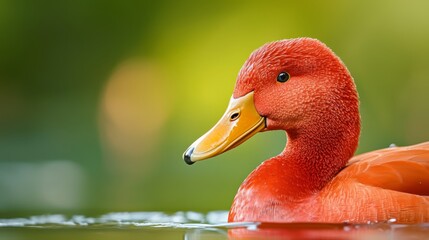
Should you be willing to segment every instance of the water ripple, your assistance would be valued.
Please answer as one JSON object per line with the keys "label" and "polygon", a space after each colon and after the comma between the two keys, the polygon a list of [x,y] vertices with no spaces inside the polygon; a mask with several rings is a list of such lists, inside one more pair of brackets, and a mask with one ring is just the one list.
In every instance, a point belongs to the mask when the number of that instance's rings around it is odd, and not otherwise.
{"label": "water ripple", "polygon": [[[307,223],[257,223],[253,222],[227,223],[228,211],[213,211],[205,214],[191,211],[182,211],[173,213],[157,212],[114,212],[95,217],[89,217],[82,215],[67,216],[62,214],[40,215],[23,218],[0,219],[0,228],[9,229],[9,234],[19,236],[23,229],[72,229],[75,234],[86,229],[104,229],[110,233],[112,229],[126,230],[119,233],[124,235],[133,234],[133,229],[140,229],[137,234],[148,234],[155,232],[161,236],[170,236],[169,234],[183,235],[185,239],[206,239],[210,237],[225,239],[229,237],[236,239],[284,239],[352,239],[426,239],[429,234],[429,223],[413,224],[397,224],[392,221],[380,223],[357,224]],[[47,233],[43,234],[52,234],[56,236],[54,232]],[[92,232],[85,231],[89,236]],[[160,228],[165,229],[159,232]],[[29,236],[33,232],[28,232]]]}
{"label": "water ripple", "polygon": [[32,216],[27,218],[22,218],[0,219],[0,227],[46,226],[53,226],[57,225],[66,226],[98,226],[102,225],[107,226],[115,225],[122,226],[127,225],[139,227],[161,227],[184,228],[208,228],[232,225],[227,223],[228,211],[213,211],[206,214],[191,211],[185,212],[180,211],[170,214],[162,212],[115,212],[102,215],[98,217],[88,217],[81,215],[76,215],[69,217],[61,214],[43,215]]}

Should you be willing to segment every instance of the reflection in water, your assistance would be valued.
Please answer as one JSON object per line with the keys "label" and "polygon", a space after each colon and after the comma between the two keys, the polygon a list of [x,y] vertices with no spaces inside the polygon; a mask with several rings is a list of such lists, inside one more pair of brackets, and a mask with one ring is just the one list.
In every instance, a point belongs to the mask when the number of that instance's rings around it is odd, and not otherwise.
{"label": "reflection in water", "polygon": [[308,240],[333,239],[344,240],[367,239],[387,239],[391,240],[414,239],[427,239],[429,235],[429,223],[423,224],[408,225],[384,223],[368,224],[334,224],[312,223],[255,223],[251,224],[247,223],[242,226],[237,225],[232,227],[227,224],[222,228],[214,229],[199,229],[189,230],[185,235],[184,239],[188,240],[207,239],[297,239]]}
{"label": "reflection in water", "polygon": [[192,230],[188,230],[184,235],[184,240],[198,240],[200,239],[209,240],[228,239],[228,235],[226,230],[222,229],[194,229]]}
{"label": "reflection in water", "polygon": [[287,223],[283,224],[279,223],[262,223],[255,229],[247,229],[243,228],[231,229],[229,232],[229,236],[235,239],[263,239],[268,236],[272,239],[357,239],[369,237],[373,239],[383,239],[381,233],[377,231],[373,231],[369,228],[361,228],[357,225],[352,226],[343,224],[334,224],[312,223]]}
{"label": "reflection in water", "polygon": [[108,237],[119,239],[131,239],[148,237],[152,239],[183,239],[187,240],[208,239],[320,239],[388,239],[392,240],[407,239],[425,239],[429,234],[429,223],[423,224],[408,225],[387,223],[361,224],[334,224],[312,223],[226,223],[227,211],[216,211],[205,214],[194,212],[178,212],[171,214],[160,212],[133,212],[111,213],[95,217],[77,216],[67,217],[59,214],[53,215],[32,216],[27,218],[0,219],[0,238],[6,237],[18,239],[25,239],[31,236],[32,239],[55,239],[67,237],[71,239],[104,239]]}

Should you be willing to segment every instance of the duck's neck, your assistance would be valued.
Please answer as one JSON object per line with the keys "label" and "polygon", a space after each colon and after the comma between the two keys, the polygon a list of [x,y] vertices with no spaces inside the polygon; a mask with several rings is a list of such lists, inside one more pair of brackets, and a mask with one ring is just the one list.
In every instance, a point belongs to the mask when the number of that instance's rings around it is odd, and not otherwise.
{"label": "duck's neck", "polygon": [[330,121],[318,122],[313,125],[309,125],[304,128],[295,130],[287,130],[288,140],[285,150],[278,156],[270,160],[282,165],[282,174],[283,182],[291,195],[304,197],[321,190],[346,164],[353,155],[357,147],[360,128],[359,114],[357,112],[354,116],[349,116],[342,119],[336,118],[339,124],[333,124],[334,119]]}

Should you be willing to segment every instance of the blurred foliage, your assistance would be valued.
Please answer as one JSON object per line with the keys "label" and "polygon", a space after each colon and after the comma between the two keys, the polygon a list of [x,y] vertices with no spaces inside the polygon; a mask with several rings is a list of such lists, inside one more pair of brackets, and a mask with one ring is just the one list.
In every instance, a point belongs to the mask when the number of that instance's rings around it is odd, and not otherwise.
{"label": "blurred foliage", "polygon": [[41,211],[68,211],[197,210],[228,209],[236,190],[247,174],[263,160],[280,152],[286,139],[281,131],[259,134],[238,148],[214,159],[190,166],[184,165],[181,155],[190,144],[213,125],[223,113],[233,89],[235,77],[242,64],[251,52],[267,41],[305,36],[321,39],[340,56],[354,76],[361,97],[362,133],[358,153],[385,147],[392,143],[407,145],[429,140],[429,107],[427,93],[429,86],[429,22],[427,1],[264,1],[123,1],[30,1],[0,0],[0,212]]}

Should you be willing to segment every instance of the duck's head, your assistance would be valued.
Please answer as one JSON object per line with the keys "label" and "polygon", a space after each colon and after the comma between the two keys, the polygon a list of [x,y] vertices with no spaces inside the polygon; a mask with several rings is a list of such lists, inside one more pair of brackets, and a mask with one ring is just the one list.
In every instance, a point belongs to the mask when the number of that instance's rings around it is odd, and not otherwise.
{"label": "duck's head", "polygon": [[235,88],[226,112],[215,126],[191,145],[184,154],[184,160],[189,164],[212,157],[231,149],[242,143],[258,132],[262,131],[282,129],[287,131],[289,138],[295,138],[301,135],[313,137],[316,131],[318,135],[337,135],[352,134],[357,141],[359,130],[358,98],[354,83],[347,69],[338,57],[325,45],[318,40],[305,38],[282,40],[266,44],[253,52],[244,64],[238,75]]}

